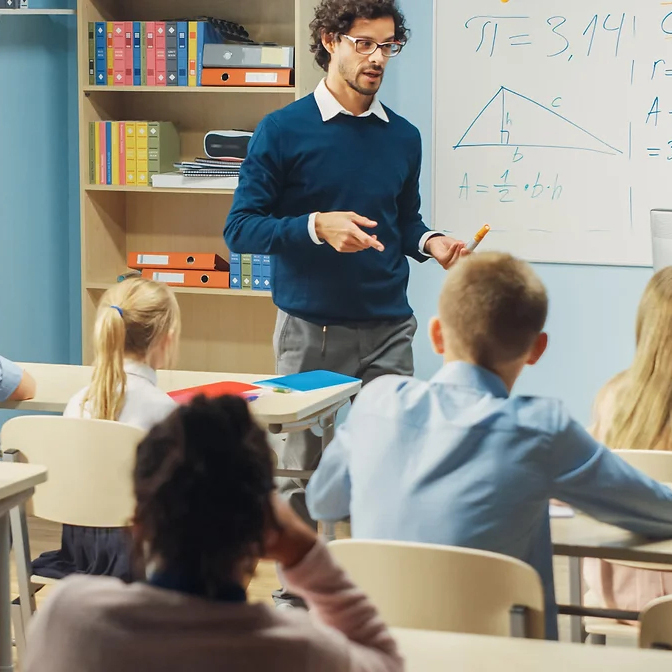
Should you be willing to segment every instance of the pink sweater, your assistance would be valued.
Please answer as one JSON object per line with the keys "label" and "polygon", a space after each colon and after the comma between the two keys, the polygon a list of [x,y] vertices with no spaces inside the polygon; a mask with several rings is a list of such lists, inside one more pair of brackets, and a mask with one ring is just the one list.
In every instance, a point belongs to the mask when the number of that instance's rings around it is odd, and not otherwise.
{"label": "pink sweater", "polygon": [[[672,594],[672,573],[634,568],[593,558],[586,558],[583,562],[583,574],[588,591],[584,599],[585,605],[617,609],[639,611],[651,601],[659,597]],[[594,423],[590,430],[591,434],[599,441],[604,441],[616,409],[616,397],[623,380],[623,374],[619,374],[601,390],[595,402],[594,415]],[[669,446],[661,445],[655,448],[665,450]]]}
{"label": "pink sweater", "polygon": [[320,541],[297,566],[284,572],[287,586],[307,601],[312,611],[278,611],[264,604],[214,602],[140,583],[128,585],[109,577],[73,577],[65,579],[38,611],[29,630],[26,672],[181,672],[188,670],[203,672],[249,672],[253,671],[296,672],[398,672],[404,667],[394,641],[372,604],[335,563],[324,545]]}

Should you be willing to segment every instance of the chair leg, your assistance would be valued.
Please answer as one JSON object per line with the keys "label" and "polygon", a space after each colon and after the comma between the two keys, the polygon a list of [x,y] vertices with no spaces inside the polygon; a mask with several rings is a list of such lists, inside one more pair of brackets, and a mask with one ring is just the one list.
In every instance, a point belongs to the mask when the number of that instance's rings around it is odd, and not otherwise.
{"label": "chair leg", "polygon": [[589,643],[593,645],[605,646],[607,638],[605,634],[589,634]]}
{"label": "chair leg", "polygon": [[20,663],[25,660],[26,642],[26,633],[20,604],[19,604],[18,600],[12,603],[11,610],[12,621],[14,629],[14,642],[17,649],[17,657]]}

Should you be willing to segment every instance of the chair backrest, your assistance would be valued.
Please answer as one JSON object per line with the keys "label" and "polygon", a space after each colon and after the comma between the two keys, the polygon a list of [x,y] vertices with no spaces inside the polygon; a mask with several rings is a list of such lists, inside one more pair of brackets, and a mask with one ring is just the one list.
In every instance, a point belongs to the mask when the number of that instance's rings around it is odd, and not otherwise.
{"label": "chair backrest", "polygon": [[629,464],[655,480],[666,483],[672,483],[672,452],[668,451],[646,450],[616,450],[613,452]]}
{"label": "chair backrest", "polygon": [[665,596],[652,601],[641,611],[639,620],[640,624],[639,643],[640,648],[672,648],[672,596]]}
{"label": "chair backrest", "polygon": [[60,523],[91,527],[122,527],[128,525],[134,509],[132,474],[137,445],[146,433],[142,430],[118,422],[45,416],[24,416],[12,419],[3,425],[0,435],[0,445],[3,451],[14,449],[20,452],[19,461],[30,462],[47,466],[49,475],[47,482],[37,487],[32,500],[32,511],[35,516]]}
{"label": "chair backrest", "polygon": [[541,580],[533,568],[517,559],[491,552],[431,544],[370,540],[339,540],[329,544],[332,554],[359,587],[366,592],[387,623],[393,627],[505,636],[511,635],[511,611],[514,606],[527,608],[527,637],[544,638],[544,599]]}

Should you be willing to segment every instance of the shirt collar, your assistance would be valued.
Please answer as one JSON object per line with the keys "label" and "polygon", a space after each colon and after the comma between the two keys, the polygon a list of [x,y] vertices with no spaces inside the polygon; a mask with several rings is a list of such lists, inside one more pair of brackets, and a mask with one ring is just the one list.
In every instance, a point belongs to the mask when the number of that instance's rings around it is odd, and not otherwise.
{"label": "shirt collar", "polygon": [[[323,78],[318,85],[314,93],[315,100],[318,106],[323,122],[326,122],[341,114],[348,116],[355,116],[341,105],[329,90],[326,85],[326,80]],[[374,95],[369,109],[357,117],[367,117],[373,114],[385,122],[389,122],[389,118],[383,106],[376,95]]]}
{"label": "shirt collar", "polygon": [[509,391],[501,378],[490,371],[478,366],[461,361],[447,363],[432,377],[431,382],[443,383],[485,391],[498,398],[508,398],[510,395]]}
{"label": "shirt collar", "polygon": [[147,364],[128,359],[124,360],[124,371],[129,375],[133,375],[145,379],[155,386],[157,385],[157,375],[155,370]]}

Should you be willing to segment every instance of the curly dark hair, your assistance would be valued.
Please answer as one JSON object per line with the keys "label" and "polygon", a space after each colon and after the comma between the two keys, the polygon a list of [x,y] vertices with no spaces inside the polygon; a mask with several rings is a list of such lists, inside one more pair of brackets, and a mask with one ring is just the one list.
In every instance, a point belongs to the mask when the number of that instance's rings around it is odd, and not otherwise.
{"label": "curly dark hair", "polygon": [[405,43],[409,36],[409,31],[405,24],[405,18],[394,0],[322,0],[315,11],[315,17],[310,25],[311,35],[311,52],[315,54],[315,60],[322,69],[327,71],[331,56],[322,43],[322,34],[330,34],[334,35],[347,34],[357,19],[376,19],[386,17],[392,17],[395,25],[395,40]]}
{"label": "curly dark hair", "polygon": [[167,570],[188,573],[209,596],[215,596],[219,588],[231,582],[233,572],[242,559],[263,555],[263,542],[266,526],[274,521],[270,499],[274,486],[273,476],[274,466],[265,433],[252,418],[245,400],[231,395],[209,400],[200,395],[187,406],[179,407],[164,421],[153,428],[138,446],[134,474],[134,488],[137,501],[135,519],[142,537],[136,540],[136,554],[147,544],[150,556],[161,559]]}

